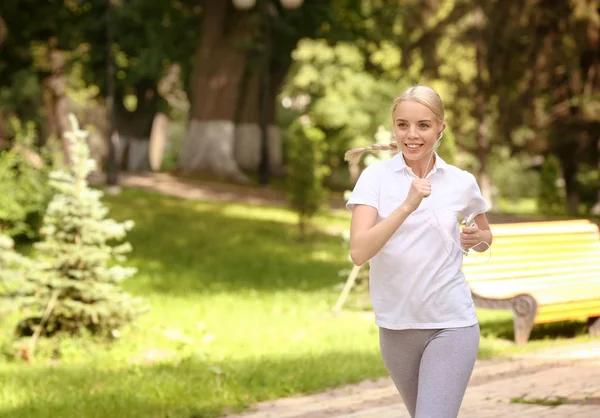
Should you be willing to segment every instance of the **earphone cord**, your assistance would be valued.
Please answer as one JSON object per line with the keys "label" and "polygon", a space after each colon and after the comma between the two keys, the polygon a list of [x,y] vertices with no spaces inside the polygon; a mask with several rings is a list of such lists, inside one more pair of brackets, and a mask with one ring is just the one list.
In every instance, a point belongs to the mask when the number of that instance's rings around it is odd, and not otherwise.
{"label": "earphone cord", "polygon": [[[459,249],[465,256],[469,254],[469,249],[464,249],[460,244],[456,242],[452,236],[446,231],[445,231],[435,213],[436,212],[431,209],[430,209],[438,224],[440,230],[450,238],[450,239]],[[489,253],[488,255],[488,259],[485,261],[488,262],[491,258],[491,251],[492,253],[491,246],[485,241],[480,241],[471,248],[474,248],[478,246],[483,243],[487,245],[487,249]],[[445,248],[449,255],[450,251],[447,250],[446,245]]]}
{"label": "earphone cord", "polygon": [[[459,249],[465,256],[469,254],[469,249],[465,249],[458,243],[454,239],[447,231],[445,231],[436,215],[434,210],[430,208],[430,210],[437,222],[440,230],[450,238],[450,239]],[[424,178],[428,172],[429,166],[433,158],[435,151],[436,146],[434,145],[432,148],[430,157],[422,178]],[[478,246],[483,243],[487,245],[489,252],[488,258],[486,262],[488,262],[491,258],[491,251],[492,253],[491,246],[485,241],[480,241],[471,248],[473,248]],[[443,244],[448,254],[450,254],[445,244]],[[439,140],[435,143],[439,145]]]}

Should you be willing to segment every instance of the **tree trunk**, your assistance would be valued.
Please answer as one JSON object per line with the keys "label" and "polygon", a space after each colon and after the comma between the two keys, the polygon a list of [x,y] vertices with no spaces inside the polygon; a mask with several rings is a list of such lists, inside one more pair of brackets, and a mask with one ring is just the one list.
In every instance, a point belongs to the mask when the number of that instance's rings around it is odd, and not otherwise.
{"label": "tree trunk", "polygon": [[160,99],[157,90],[156,82],[152,80],[142,80],[134,86],[137,103],[136,108],[131,112],[124,106],[124,97],[122,91],[117,91],[115,98],[116,124],[120,144],[116,154],[121,169],[129,171],[145,171],[150,169],[149,149],[152,126],[157,112]]}
{"label": "tree trunk", "polygon": [[167,115],[163,113],[158,113],[154,118],[149,143],[149,159],[150,169],[153,171],[160,171],[162,164],[165,151],[168,147],[168,126],[169,120]]}
{"label": "tree trunk", "polygon": [[578,170],[577,169],[577,162],[572,160],[568,154],[563,153],[560,159],[565,183],[566,201],[568,214],[575,215],[579,212],[580,197],[577,188],[577,183],[576,179]]}
{"label": "tree trunk", "polygon": [[68,118],[69,108],[68,100],[66,94],[66,78],[64,72],[64,68],[65,60],[63,52],[56,48],[57,41],[53,38],[48,41],[48,51],[49,75],[43,80],[44,92],[44,103],[47,127],[46,125],[47,136],[54,136],[61,140],[65,156],[65,162],[70,165],[71,157],[71,146],[64,134],[70,130],[70,126]]}
{"label": "tree trunk", "polygon": [[[252,70],[247,76],[246,85],[240,98],[240,107],[236,126],[235,157],[238,164],[242,169],[254,172],[258,169],[261,159],[261,140],[259,95],[260,83],[260,73]],[[270,170],[276,174],[282,172],[282,155],[280,133],[277,125],[276,106],[276,99],[282,83],[279,73],[271,70],[271,82],[270,97],[266,98],[268,102],[267,118],[268,124],[269,154],[269,162]]]}
{"label": "tree trunk", "polygon": [[6,37],[7,31],[5,22],[1,16],[0,17],[0,52],[1,50]]}
{"label": "tree trunk", "polygon": [[249,19],[235,11],[230,1],[210,1],[204,3],[202,31],[194,61],[191,84],[191,98],[190,121],[179,159],[179,168],[185,172],[195,172],[208,171],[220,178],[228,178],[240,182],[249,181],[237,165],[234,154],[235,130],[235,116],[243,78],[247,63],[247,54],[242,48],[242,43],[247,42],[252,36]]}
{"label": "tree trunk", "polygon": [[477,90],[475,104],[476,108],[475,111],[477,123],[476,139],[477,145],[477,153],[479,161],[478,182],[484,198],[492,209],[493,203],[493,199],[490,178],[488,172],[489,167],[488,162],[488,156],[491,148],[488,133],[487,125],[485,120],[486,112],[486,103],[485,88],[483,78],[483,36],[482,32],[483,26],[483,11],[480,5],[476,8],[475,21],[478,32],[476,43],[476,72],[477,70],[476,80]]}
{"label": "tree trunk", "polygon": [[[600,215],[600,177],[599,177],[597,185],[598,188],[597,193],[597,201],[596,203],[591,210],[592,215],[596,216]],[[598,138],[597,143],[597,167],[599,174],[600,172],[600,138]]]}
{"label": "tree trunk", "polygon": [[[597,201],[595,205],[593,207],[591,213],[596,216],[600,215],[600,175],[599,177],[597,187],[598,187],[597,194]],[[597,143],[597,153],[598,151],[597,160],[597,167],[599,174],[600,172],[600,138],[598,138]]]}

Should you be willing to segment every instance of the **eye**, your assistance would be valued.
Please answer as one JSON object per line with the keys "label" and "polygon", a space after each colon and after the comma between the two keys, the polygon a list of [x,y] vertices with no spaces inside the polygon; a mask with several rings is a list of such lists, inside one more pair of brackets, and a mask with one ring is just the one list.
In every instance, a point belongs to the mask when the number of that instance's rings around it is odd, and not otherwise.
{"label": "eye", "polygon": [[401,128],[404,128],[408,125],[404,122],[400,122],[396,125]]}
{"label": "eye", "polygon": [[418,126],[422,129],[427,129],[431,126],[430,125],[426,123],[422,123]]}

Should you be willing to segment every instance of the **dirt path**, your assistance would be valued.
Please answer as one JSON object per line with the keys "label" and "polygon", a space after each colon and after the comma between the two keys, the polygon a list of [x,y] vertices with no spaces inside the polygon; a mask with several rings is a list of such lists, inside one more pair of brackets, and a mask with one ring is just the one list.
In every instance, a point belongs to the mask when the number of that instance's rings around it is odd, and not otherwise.
{"label": "dirt path", "polygon": [[[120,177],[120,184],[124,187],[136,188],[153,191],[166,195],[188,199],[208,201],[239,202],[255,205],[287,206],[288,204],[285,196],[281,191],[270,188],[260,188],[238,185],[204,181],[196,181],[177,177],[167,173],[151,173],[135,174],[123,173]],[[491,223],[523,222],[529,219],[509,215],[489,213],[488,218]],[[345,201],[341,198],[331,198],[329,202],[330,207],[336,209],[344,209]],[[103,179],[96,179],[97,183]]]}
{"label": "dirt path", "polygon": [[[519,418],[562,418],[566,417],[587,418],[600,418],[600,341],[580,345],[542,351],[507,360],[481,361],[477,363],[458,418],[514,417]],[[410,418],[390,379],[383,378],[375,381],[368,381],[312,395],[281,399],[256,405],[251,411],[238,415],[228,415],[227,418]]]}

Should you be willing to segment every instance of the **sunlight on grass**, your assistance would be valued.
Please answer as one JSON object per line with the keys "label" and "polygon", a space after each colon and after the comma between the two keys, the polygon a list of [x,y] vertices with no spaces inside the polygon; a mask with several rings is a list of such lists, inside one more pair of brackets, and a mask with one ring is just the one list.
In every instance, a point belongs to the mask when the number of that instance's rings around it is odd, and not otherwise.
{"label": "sunlight on grass", "polygon": [[503,213],[508,213],[516,215],[521,214],[519,215],[537,214],[537,201],[533,198],[521,198],[523,199],[516,200],[500,199],[496,202],[498,210]]}
{"label": "sunlight on grass", "polygon": [[289,210],[282,208],[261,207],[260,210],[249,210],[248,206],[233,204],[229,204],[221,209],[222,216],[248,220],[262,220],[290,224],[297,222],[297,215]]}

